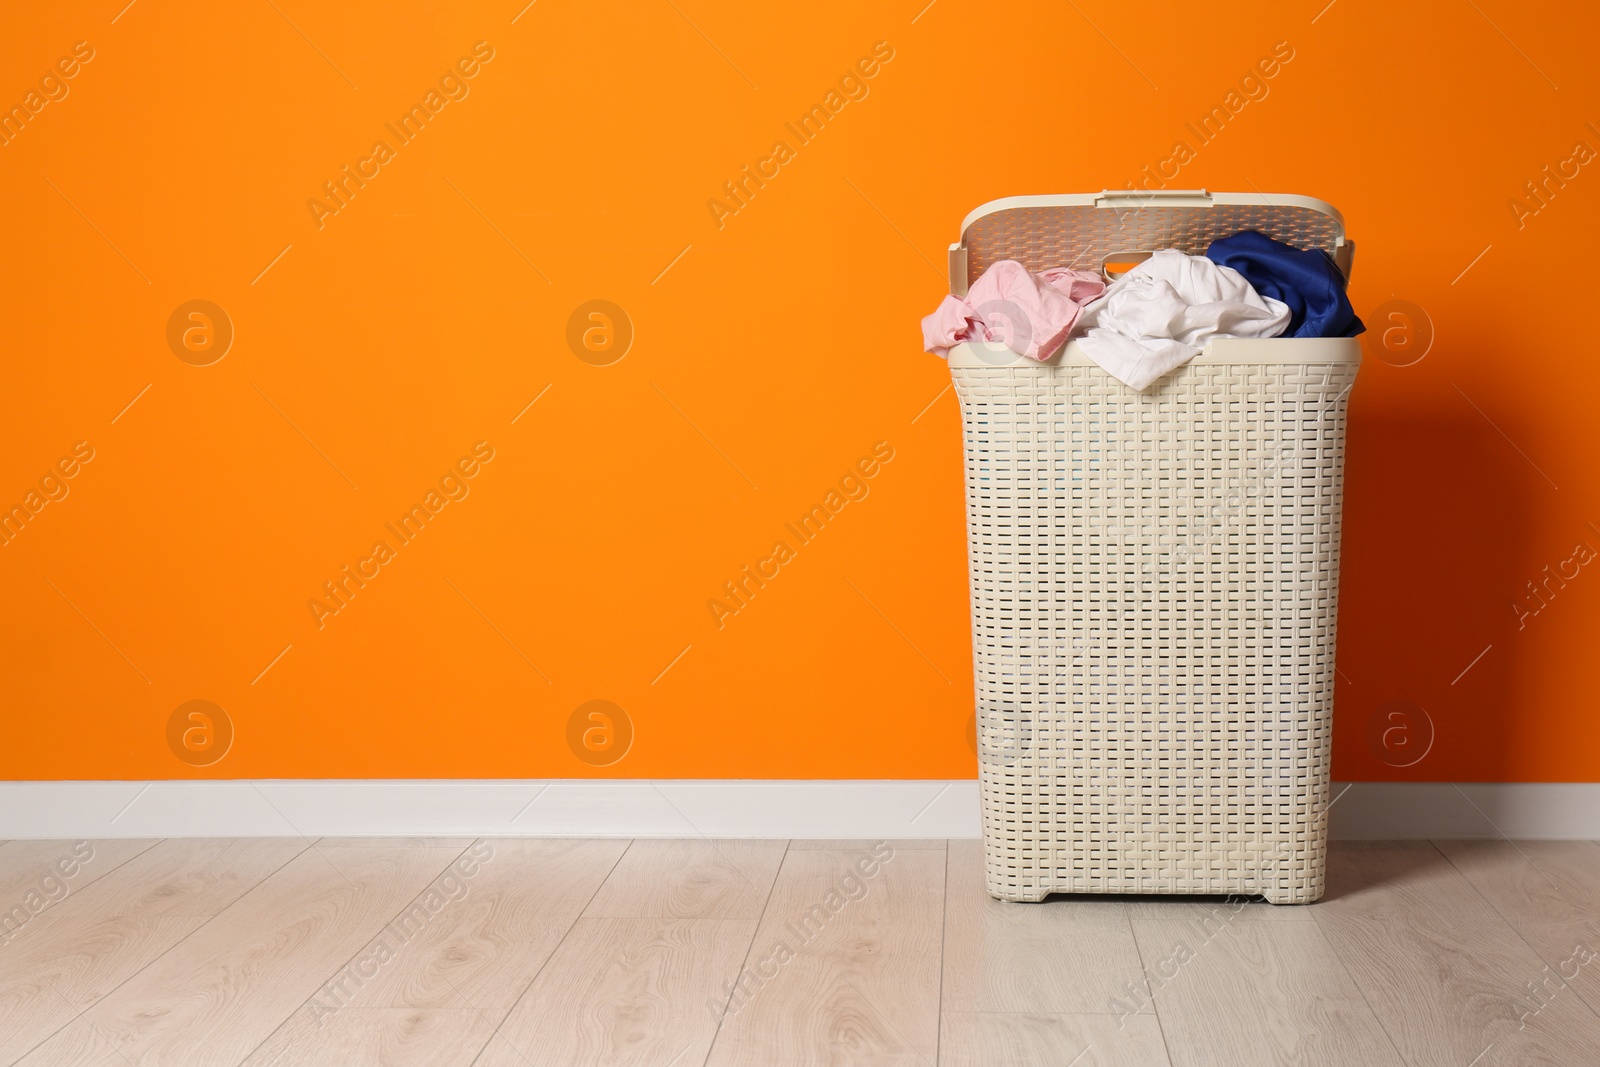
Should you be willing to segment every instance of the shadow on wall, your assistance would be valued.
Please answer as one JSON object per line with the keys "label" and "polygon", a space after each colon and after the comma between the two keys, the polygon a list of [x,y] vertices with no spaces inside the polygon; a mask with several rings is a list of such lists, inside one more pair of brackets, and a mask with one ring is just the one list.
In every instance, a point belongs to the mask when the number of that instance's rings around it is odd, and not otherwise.
{"label": "shadow on wall", "polygon": [[[1354,402],[1348,440],[1334,736],[1333,779],[1361,781],[1480,781],[1501,779],[1517,726],[1507,645],[1518,625],[1506,592],[1523,586],[1519,560],[1527,558],[1529,497],[1540,477],[1466,397],[1447,384],[1441,409],[1404,418],[1391,411],[1370,413]],[[1442,407],[1455,399],[1459,414]]]}

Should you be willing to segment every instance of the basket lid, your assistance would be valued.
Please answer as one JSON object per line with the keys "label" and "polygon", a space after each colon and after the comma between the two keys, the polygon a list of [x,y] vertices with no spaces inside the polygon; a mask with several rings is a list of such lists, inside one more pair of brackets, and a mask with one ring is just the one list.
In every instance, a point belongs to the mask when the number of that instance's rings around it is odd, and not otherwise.
{"label": "basket lid", "polygon": [[1299,249],[1320,248],[1329,253],[1348,279],[1355,245],[1345,236],[1343,218],[1330,204],[1305,196],[1256,193],[1211,193],[1203,190],[1105,191],[1101,193],[1008,197],[980,206],[963,221],[961,241],[949,248],[951,293],[964,297],[970,281],[998,260],[1015,259],[1035,273],[1055,266],[1103,272],[1109,257],[1134,257],[1168,247],[1199,256],[1213,240],[1251,229]]}

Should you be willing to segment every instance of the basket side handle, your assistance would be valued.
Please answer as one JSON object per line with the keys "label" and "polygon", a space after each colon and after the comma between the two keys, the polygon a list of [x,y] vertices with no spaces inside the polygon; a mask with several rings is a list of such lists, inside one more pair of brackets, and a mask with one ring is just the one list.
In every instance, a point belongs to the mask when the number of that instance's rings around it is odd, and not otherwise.
{"label": "basket side handle", "polygon": [[1336,249],[1333,255],[1334,262],[1348,284],[1353,266],[1353,261],[1355,250],[1355,242],[1347,236]]}
{"label": "basket side handle", "polygon": [[948,251],[948,271],[951,296],[965,297],[969,289],[967,250],[963,243],[958,242],[950,245]]}

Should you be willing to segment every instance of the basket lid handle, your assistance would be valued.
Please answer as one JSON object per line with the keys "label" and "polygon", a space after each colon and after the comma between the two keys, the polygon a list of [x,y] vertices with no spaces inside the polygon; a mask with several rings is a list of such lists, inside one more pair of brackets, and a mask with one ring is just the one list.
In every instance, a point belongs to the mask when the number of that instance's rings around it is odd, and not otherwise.
{"label": "basket lid handle", "polygon": [[1094,207],[1101,208],[1135,210],[1150,206],[1185,207],[1213,207],[1213,199],[1207,190],[1130,190],[1105,190],[1094,198]]}

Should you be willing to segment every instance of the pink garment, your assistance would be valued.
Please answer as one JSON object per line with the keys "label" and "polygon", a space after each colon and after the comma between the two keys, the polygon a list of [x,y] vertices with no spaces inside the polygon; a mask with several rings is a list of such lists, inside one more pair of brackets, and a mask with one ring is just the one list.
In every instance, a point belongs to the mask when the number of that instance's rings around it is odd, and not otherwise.
{"label": "pink garment", "polygon": [[966,298],[947,295],[933,314],[922,319],[925,350],[945,358],[951,346],[966,341],[998,341],[1018,354],[1040,361],[1050,358],[1066,340],[1083,307],[1103,293],[1106,285],[1098,274],[1055,267],[1034,275],[1014,259],[994,262],[970,288]]}

